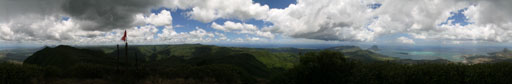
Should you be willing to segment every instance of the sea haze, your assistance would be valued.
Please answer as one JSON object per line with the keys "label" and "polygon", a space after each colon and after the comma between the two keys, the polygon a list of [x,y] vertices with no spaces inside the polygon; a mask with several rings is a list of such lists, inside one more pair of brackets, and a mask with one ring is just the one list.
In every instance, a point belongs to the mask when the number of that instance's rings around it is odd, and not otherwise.
{"label": "sea haze", "polygon": [[287,48],[291,47],[294,48],[298,48],[315,49],[322,49],[331,47],[342,46],[347,46],[349,45],[341,44],[210,44],[213,45],[229,47],[240,47],[257,48]]}
{"label": "sea haze", "polygon": [[452,61],[457,62],[463,61],[465,59],[461,56],[464,55],[487,55],[487,53],[501,51],[505,48],[507,48],[508,47],[498,46],[463,46],[465,47],[459,46],[416,46],[412,47],[394,46],[380,46],[378,47],[382,50],[376,52],[384,55],[401,58],[402,59],[424,60],[444,59]]}
{"label": "sea haze", "polygon": [[[381,54],[393,57],[397,57],[401,59],[425,60],[445,59],[450,61],[459,62],[464,60],[463,55],[487,55],[487,53],[502,51],[505,48],[509,48],[509,46],[443,46],[439,45],[419,46],[390,46],[380,45],[382,46],[377,45],[380,50],[374,52]],[[349,44],[214,44],[219,46],[234,47],[238,47],[261,48],[287,48],[289,47],[296,48],[319,49],[323,49],[331,47],[342,46],[352,46]],[[361,47],[361,49],[367,49],[372,45],[355,45]]]}

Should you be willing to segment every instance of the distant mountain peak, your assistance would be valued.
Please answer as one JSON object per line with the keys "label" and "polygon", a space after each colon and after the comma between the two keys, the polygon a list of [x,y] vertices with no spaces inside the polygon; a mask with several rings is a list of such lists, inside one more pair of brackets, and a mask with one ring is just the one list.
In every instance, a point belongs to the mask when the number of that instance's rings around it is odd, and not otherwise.
{"label": "distant mountain peak", "polygon": [[373,45],[369,48],[368,49],[368,50],[377,51],[379,51],[380,50],[377,45]]}
{"label": "distant mountain peak", "polygon": [[77,48],[67,45],[60,45],[54,48],[58,49],[77,49]]}
{"label": "distant mountain peak", "polygon": [[360,47],[352,45],[347,45],[345,46],[338,46],[327,48],[328,49],[348,49],[359,48],[360,50]]}
{"label": "distant mountain peak", "polygon": [[334,47],[326,48],[326,50],[331,50],[343,52],[350,52],[355,51],[362,50],[360,47],[352,45],[347,45],[349,46],[338,46]]}

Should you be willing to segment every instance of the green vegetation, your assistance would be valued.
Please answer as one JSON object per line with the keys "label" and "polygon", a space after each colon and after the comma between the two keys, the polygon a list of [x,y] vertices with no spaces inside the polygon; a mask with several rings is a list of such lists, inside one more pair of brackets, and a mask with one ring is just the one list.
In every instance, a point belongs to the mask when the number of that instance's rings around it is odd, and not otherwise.
{"label": "green vegetation", "polygon": [[397,58],[386,56],[372,52],[371,50],[363,50],[360,48],[356,46],[340,46],[338,47],[327,48],[326,50],[337,51],[345,54],[344,56],[351,59],[354,59],[367,62],[385,61],[391,61],[399,59]]}
{"label": "green vegetation", "polygon": [[[52,83],[64,81],[98,81],[119,83],[136,82],[150,82],[168,79],[167,82],[178,82],[177,79],[190,82],[205,82],[228,83],[252,83],[263,82],[268,79],[273,71],[253,55],[263,50],[249,50],[234,48],[222,47],[203,45],[170,45],[168,46],[134,46],[129,48],[128,56],[125,57],[124,48],[106,53],[101,50],[109,50],[111,47],[102,48],[98,47],[94,47],[87,49],[80,49],[68,46],[58,46],[54,48],[44,48],[25,60],[25,64],[30,65],[34,65],[45,68],[51,66],[51,71],[57,72],[43,81],[49,81]],[[116,63],[117,52],[120,52],[120,63]],[[276,58],[268,56],[278,56],[271,53],[267,52],[268,58]],[[136,54],[139,64],[135,64]],[[276,63],[281,60],[266,61]],[[61,80],[49,80],[51,79],[63,79]],[[121,81],[123,80],[133,80],[131,81]],[[172,54],[176,52],[180,52],[177,54]],[[119,66],[119,70],[115,69]]]}
{"label": "green vegetation", "polygon": [[76,64],[83,63],[90,63],[106,65],[113,65],[115,64],[110,61],[114,61],[114,57],[112,56],[108,56],[105,54],[99,51],[95,51],[86,49],[79,49],[68,46],[57,46],[59,47],[51,48],[47,47],[35,53],[24,61],[24,63],[40,65],[41,66],[51,66],[62,67],[66,67],[66,68]]}
{"label": "green vegetation", "polygon": [[5,62],[4,63],[0,63],[0,83],[5,84],[22,84],[31,83],[32,80],[36,80],[41,78],[44,74],[42,74],[41,67],[39,67],[31,65],[25,65],[13,64]]}
{"label": "green vegetation", "polygon": [[472,65],[452,63],[434,63],[412,64],[404,64],[389,62],[380,62],[366,63],[355,60],[347,59],[343,58],[343,54],[338,52],[326,51],[319,52],[310,52],[301,57],[299,65],[273,78],[272,83],[303,84],[310,84],[314,83],[323,84],[344,83],[355,84],[434,84],[490,84],[506,84],[512,82],[512,63],[505,62],[488,64],[478,64]]}
{"label": "green vegetation", "polygon": [[[422,61],[412,60],[402,60],[378,54],[368,50],[362,50],[356,46],[334,47],[323,50],[315,49],[280,48],[263,49],[259,48],[249,48],[221,47],[208,45],[190,44],[184,45],[159,45],[143,46],[135,45],[128,48],[128,56],[125,56],[123,45],[119,51],[115,46],[97,47],[88,47],[76,48],[68,46],[58,46],[53,48],[47,47],[35,53],[25,60],[23,64],[18,64],[10,62],[0,63],[0,83],[5,84],[16,84],[37,83],[60,84],[79,83],[110,84],[114,83],[129,84],[159,84],[188,83],[192,84],[199,83],[235,84],[246,83],[252,84],[257,83],[271,83],[278,84],[282,83],[293,84],[309,84],[352,83],[357,84],[380,83],[406,84],[415,83],[506,83],[511,82],[512,76],[512,64],[505,62],[482,64],[475,64],[471,65],[447,62],[443,60]],[[118,64],[117,57],[118,51],[121,57]],[[495,53],[502,55],[510,55],[505,53]]]}

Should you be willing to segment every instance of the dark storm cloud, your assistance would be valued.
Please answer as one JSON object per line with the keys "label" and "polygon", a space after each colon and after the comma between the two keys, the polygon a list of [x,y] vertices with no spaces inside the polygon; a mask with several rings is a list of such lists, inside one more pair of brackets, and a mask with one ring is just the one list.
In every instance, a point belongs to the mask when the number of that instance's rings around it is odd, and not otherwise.
{"label": "dark storm cloud", "polygon": [[60,5],[63,0],[0,0],[0,23],[4,23],[8,22],[12,19],[16,19],[17,18],[25,16],[23,15],[31,14],[44,16],[53,15],[57,13],[59,13],[60,9],[59,8]]}
{"label": "dark storm cloud", "polygon": [[[304,33],[303,33],[291,35],[289,36],[296,38],[301,38],[314,39],[328,41],[337,41],[335,40],[342,41],[360,41],[358,40],[353,40],[351,39],[356,39],[356,36],[347,34],[343,31],[335,28],[350,28],[351,25],[347,23],[334,23],[330,24],[326,24],[321,26],[320,27],[318,30]],[[344,36],[345,37],[340,37],[340,36]],[[347,39],[348,38],[350,39]]]}
{"label": "dark storm cloud", "polygon": [[[44,41],[49,40],[53,41],[72,40],[79,38],[91,38],[96,37],[103,32],[108,32],[114,29],[120,29],[134,27],[135,14],[145,13],[149,13],[150,9],[153,8],[161,7],[161,0],[0,0],[0,40],[9,41]],[[68,18],[68,20],[63,20],[64,18]]]}
{"label": "dark storm cloud", "polygon": [[72,18],[80,21],[82,29],[87,30],[94,30],[107,31],[112,29],[121,28],[126,28],[133,25],[134,19],[135,14],[149,12],[150,7],[156,7],[162,0],[68,0],[63,2],[61,6],[62,11],[67,14]]}

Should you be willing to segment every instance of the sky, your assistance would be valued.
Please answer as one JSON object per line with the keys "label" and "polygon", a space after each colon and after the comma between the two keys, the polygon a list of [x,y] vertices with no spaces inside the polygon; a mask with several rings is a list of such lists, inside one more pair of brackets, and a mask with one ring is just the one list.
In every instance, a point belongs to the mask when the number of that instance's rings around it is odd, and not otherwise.
{"label": "sky", "polygon": [[0,46],[39,45],[109,45],[122,44],[121,38],[126,29],[129,43],[142,45],[195,43],[214,44],[341,44],[395,45],[406,46],[445,45],[458,45],[462,46],[469,45],[485,46],[490,45],[508,45],[512,39],[512,0],[0,0]]}

